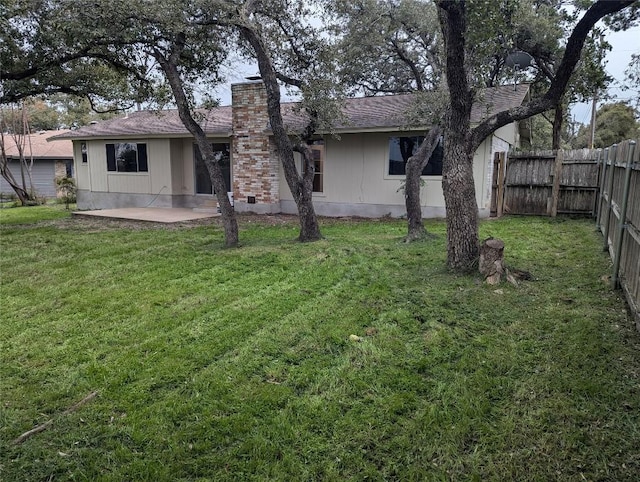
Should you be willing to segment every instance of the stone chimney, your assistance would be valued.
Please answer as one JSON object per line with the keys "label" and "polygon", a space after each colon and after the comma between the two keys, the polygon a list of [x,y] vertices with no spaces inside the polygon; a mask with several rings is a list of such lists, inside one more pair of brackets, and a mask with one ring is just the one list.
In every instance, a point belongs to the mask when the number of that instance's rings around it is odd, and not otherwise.
{"label": "stone chimney", "polygon": [[259,213],[280,213],[279,182],[280,175],[279,162],[272,142],[267,132],[268,120],[266,90],[261,80],[232,85],[232,146],[234,202],[236,210],[241,212],[245,211]]}

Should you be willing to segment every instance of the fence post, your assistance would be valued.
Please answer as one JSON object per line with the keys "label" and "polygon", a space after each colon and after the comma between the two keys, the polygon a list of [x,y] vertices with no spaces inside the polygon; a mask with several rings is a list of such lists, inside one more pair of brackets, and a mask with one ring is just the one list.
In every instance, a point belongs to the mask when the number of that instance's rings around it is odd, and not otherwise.
{"label": "fence post", "polygon": [[628,228],[626,221],[626,216],[630,186],[633,159],[636,143],[636,141],[630,141],[625,169],[625,173],[623,193],[620,217],[617,227],[617,232],[616,245],[614,251],[614,260],[611,281],[611,285],[615,290],[619,285],[619,277],[618,279],[622,251],[624,231]]}
{"label": "fence post", "polygon": [[562,172],[563,155],[563,151],[559,148],[556,152],[555,164],[554,167],[553,180],[552,193],[551,206],[549,214],[552,218],[557,216],[560,191],[560,184]]}
{"label": "fence post", "polygon": [[613,184],[615,172],[615,162],[616,158],[617,144],[613,144],[609,149],[611,154],[609,157],[611,163],[608,187],[607,189],[608,199],[608,206],[607,213],[604,225],[604,229],[603,233],[604,239],[604,245],[603,250],[608,252],[609,246],[608,236],[609,234],[609,229],[612,206],[613,201],[612,196]]}
{"label": "fence post", "polygon": [[504,204],[505,184],[505,174],[507,158],[507,153],[503,152],[499,152],[498,175],[497,202],[497,217],[502,217],[503,213]]}
{"label": "fence post", "polygon": [[602,233],[602,226],[603,208],[605,193],[605,184],[607,171],[608,153],[609,149],[605,148],[603,151],[601,148],[600,152],[602,159],[602,165],[600,173],[600,183],[599,192],[597,198],[598,199],[597,210],[596,226],[598,231]]}

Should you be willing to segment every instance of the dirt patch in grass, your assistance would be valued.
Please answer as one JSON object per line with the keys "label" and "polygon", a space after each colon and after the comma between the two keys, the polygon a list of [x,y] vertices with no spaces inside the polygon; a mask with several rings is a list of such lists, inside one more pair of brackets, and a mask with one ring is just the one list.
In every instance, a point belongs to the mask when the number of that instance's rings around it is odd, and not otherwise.
{"label": "dirt patch in grass", "polygon": [[[81,216],[42,221],[35,223],[10,225],[14,229],[29,229],[45,227],[53,227],[65,230],[75,230],[89,233],[124,229],[129,231],[158,230],[173,231],[183,229],[188,229],[206,226],[215,226],[222,227],[222,219],[218,217],[214,218],[206,218],[173,223],[166,223],[109,218]],[[238,223],[240,228],[253,225],[274,226],[280,226],[298,223],[298,217],[293,215],[279,214],[265,214],[261,215],[249,213],[237,214]]]}
{"label": "dirt patch in grass", "polygon": [[[60,219],[45,220],[34,223],[10,225],[12,228],[29,229],[40,227],[53,227],[65,230],[75,230],[90,233],[123,229],[128,231],[157,230],[173,231],[184,229],[190,229],[205,226],[216,226],[222,228],[222,221],[221,217],[200,219],[171,223],[163,223],[157,222],[83,216],[73,216]],[[280,213],[276,214],[237,213],[238,224],[241,229],[256,226],[272,227],[281,226],[298,226],[298,216]],[[342,224],[387,223],[392,220],[387,218],[374,219],[351,216],[338,218],[320,217],[319,219],[322,226],[333,226]],[[400,220],[393,221],[404,222]]]}

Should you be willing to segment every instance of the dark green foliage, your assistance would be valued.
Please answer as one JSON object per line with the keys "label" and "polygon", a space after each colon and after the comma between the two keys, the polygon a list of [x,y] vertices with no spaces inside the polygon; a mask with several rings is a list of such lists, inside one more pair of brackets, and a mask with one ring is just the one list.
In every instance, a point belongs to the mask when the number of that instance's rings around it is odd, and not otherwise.
{"label": "dark green foliage", "polygon": [[[636,120],[637,116],[635,109],[624,102],[616,102],[618,103],[606,104],[597,110],[596,119],[594,145],[595,148],[601,148],[608,147],[615,143],[630,139],[637,139],[640,135],[640,123]],[[590,125],[583,125],[579,130],[574,143],[574,148],[588,147],[590,129]]]}
{"label": "dark green foliage", "polygon": [[69,205],[76,202],[76,188],[75,179],[68,177],[60,177],[56,179],[56,184],[58,188],[62,195],[62,199],[65,204],[65,208],[69,210]]}

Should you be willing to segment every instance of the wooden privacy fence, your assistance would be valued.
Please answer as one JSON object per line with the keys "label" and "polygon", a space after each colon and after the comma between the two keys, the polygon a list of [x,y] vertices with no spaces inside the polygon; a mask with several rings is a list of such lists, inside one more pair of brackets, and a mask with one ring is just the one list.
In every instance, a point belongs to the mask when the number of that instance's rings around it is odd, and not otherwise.
{"label": "wooden privacy fence", "polygon": [[611,283],[614,288],[622,287],[634,316],[638,330],[640,330],[640,149],[636,147],[636,141],[626,141],[605,149],[589,150],[496,153],[494,161],[491,215],[516,214],[555,216],[559,214],[589,215],[596,218],[598,228],[604,236],[604,249],[608,251],[613,261]]}
{"label": "wooden privacy fence", "polygon": [[601,164],[600,191],[596,221],[598,228],[604,236],[604,249],[608,251],[613,260],[611,283],[613,288],[622,287],[624,291],[629,305],[635,317],[636,326],[640,331],[640,149],[636,148],[636,141],[626,141],[618,145],[614,145],[604,150]]}
{"label": "wooden privacy fence", "polygon": [[583,149],[568,151],[550,151],[528,152],[496,153],[494,161],[491,213],[493,217],[505,214],[545,215],[554,216],[561,214],[575,214],[595,216],[597,205],[599,161],[600,150]]}

